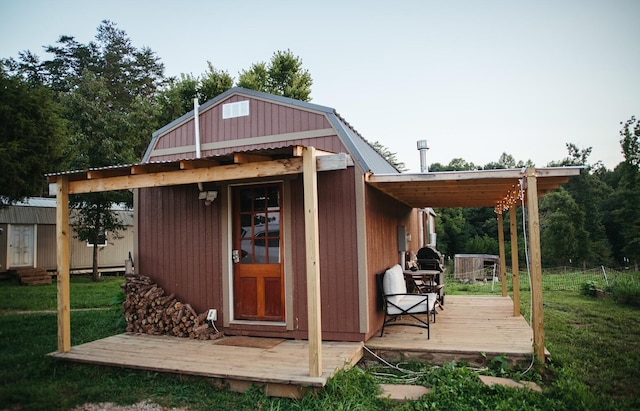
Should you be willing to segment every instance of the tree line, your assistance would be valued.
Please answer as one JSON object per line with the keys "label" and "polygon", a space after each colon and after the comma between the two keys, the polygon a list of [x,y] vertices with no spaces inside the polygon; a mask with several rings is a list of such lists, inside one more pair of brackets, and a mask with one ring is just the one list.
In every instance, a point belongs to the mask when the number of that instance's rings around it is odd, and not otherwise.
{"label": "tree line", "polygon": [[[539,202],[540,227],[542,262],[545,267],[571,266],[580,267],[592,267],[602,265],[636,269],[640,256],[640,121],[632,117],[621,123],[620,142],[624,160],[612,170],[606,169],[601,162],[589,163],[592,147],[582,149],[571,143],[566,144],[568,155],[563,159],[549,163],[547,167],[583,166],[585,170],[558,189],[545,195]],[[445,255],[452,257],[457,253],[499,254],[497,217],[493,209],[485,208],[448,208],[435,210],[437,214],[438,247]],[[479,166],[458,158],[445,165],[437,163],[430,166],[430,171],[450,171],[516,168],[533,166],[531,161],[518,161],[504,152],[497,162]],[[522,205],[517,208],[518,230],[520,237],[518,244],[520,261],[525,261],[525,244],[523,237],[523,213],[525,209]],[[505,232],[507,262],[511,259],[510,233]],[[504,226],[507,231],[510,223],[510,213],[504,213]]]}
{"label": "tree line", "polygon": [[[0,176],[0,208],[28,197],[48,193],[44,173],[140,162],[153,132],[191,110],[195,98],[202,104],[236,85],[305,101],[311,101],[312,78],[300,59],[289,50],[274,52],[269,62],[258,62],[239,72],[237,78],[207,61],[208,68],[200,75],[182,74],[178,77],[167,77],[160,57],[149,48],[134,46],[132,40],[113,22],[105,20],[99,26],[94,40],[84,44],[65,34],[52,45],[45,47],[46,59],[27,49],[16,57],[2,58],[0,66],[0,162],[4,171]],[[591,148],[581,149],[568,143],[568,157],[550,165],[585,165],[585,171],[559,190],[544,197],[540,204],[543,263],[547,265],[627,263],[637,261],[640,253],[639,195],[640,129],[638,121],[634,117],[622,123],[620,134],[624,161],[610,171],[600,163],[588,164]],[[492,208],[437,210],[439,249],[449,256],[458,253],[497,253],[497,220]],[[131,193],[126,191],[72,196],[71,205],[77,216],[74,220],[75,236],[96,245],[102,243],[106,234],[116,238],[123,226],[110,211],[114,203],[132,203]],[[520,167],[534,165],[529,162],[515,161],[513,157],[505,153],[495,162],[480,166],[458,158],[446,165],[430,164],[430,171],[445,171]],[[371,145],[401,171],[406,169],[404,163],[378,141]],[[94,274],[97,278],[97,247],[94,247]]]}

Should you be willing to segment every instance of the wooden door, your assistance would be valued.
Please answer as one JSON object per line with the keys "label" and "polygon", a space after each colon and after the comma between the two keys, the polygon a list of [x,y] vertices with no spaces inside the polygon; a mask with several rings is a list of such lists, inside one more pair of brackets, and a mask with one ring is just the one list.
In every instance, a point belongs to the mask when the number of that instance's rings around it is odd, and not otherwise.
{"label": "wooden door", "polygon": [[233,247],[234,291],[234,310],[236,319],[264,321],[284,321],[284,298],[282,228],[280,223],[282,214],[282,184],[269,184],[234,187],[233,221]]}

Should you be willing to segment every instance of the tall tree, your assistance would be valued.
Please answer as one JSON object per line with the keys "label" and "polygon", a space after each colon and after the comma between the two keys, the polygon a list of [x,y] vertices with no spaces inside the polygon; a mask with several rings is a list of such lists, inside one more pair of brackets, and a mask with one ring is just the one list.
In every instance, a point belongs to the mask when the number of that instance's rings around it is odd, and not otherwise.
{"label": "tall tree", "polygon": [[456,254],[461,253],[465,253],[465,245],[469,239],[467,227],[468,227],[462,208],[439,208],[435,210],[436,214],[436,224],[438,235],[438,249],[445,255],[452,257]]}
{"label": "tall tree", "polygon": [[[571,142],[566,144],[568,156],[557,162],[551,162],[547,165],[551,167],[576,166],[582,166],[586,169],[579,175],[573,178],[563,187],[584,215],[585,223],[583,227],[588,236],[581,243],[581,248],[573,258],[574,263],[578,257],[581,263],[590,265],[603,264],[609,264],[611,257],[611,247],[607,237],[604,222],[607,211],[603,204],[611,194],[611,190],[602,180],[598,174],[601,170],[600,164],[590,165],[589,158],[592,152],[592,147],[581,148]],[[562,225],[547,225],[546,230],[559,230],[559,233],[542,233],[542,235],[551,238],[560,238],[566,234],[568,242],[572,240],[568,238],[572,231],[563,232]],[[556,203],[558,207],[569,207],[573,204]],[[558,213],[566,213],[568,210],[557,210]]]}
{"label": "tall tree", "polygon": [[621,252],[637,266],[640,255],[640,122],[634,116],[630,119],[623,123],[620,132],[621,138],[620,142],[622,149],[624,160],[615,170],[618,175],[618,185],[609,203],[612,209],[612,219],[623,241]]}
{"label": "tall tree", "polygon": [[[160,88],[165,82],[163,65],[158,57],[148,48],[136,48],[123,30],[117,28],[115,22],[103,21],[98,28],[95,40],[85,44],[80,43],[70,36],[61,36],[56,45],[45,47],[53,58],[41,62],[29,52],[21,54],[19,62],[11,61],[11,67],[24,77],[40,82],[56,91],[65,108],[65,117],[70,121],[73,132],[69,155],[71,168],[83,169],[118,164],[127,164],[139,161],[149,142],[152,132],[158,128],[155,102]],[[106,232],[115,237],[121,227],[112,209],[114,203],[131,201],[130,192],[72,196],[71,206],[74,210],[73,221],[77,237],[94,244]],[[94,253],[94,280],[99,277],[97,269],[97,249]]]}
{"label": "tall tree", "polygon": [[0,65],[0,162],[2,169],[0,176],[0,208],[30,196],[41,195],[46,192],[46,185],[45,173],[60,170],[64,163],[64,151],[69,135],[67,124],[62,115],[62,108],[57,102],[53,93],[47,88],[36,83],[32,84],[18,76],[10,76]]}
{"label": "tall tree", "polygon": [[149,143],[152,132],[158,128],[154,113],[158,90],[167,83],[164,74],[164,66],[157,55],[147,47],[135,48],[124,30],[118,29],[115,23],[105,20],[98,26],[95,40],[85,44],[79,43],[73,36],[61,35],[56,44],[45,47],[45,51],[53,57],[42,61],[30,51],[20,53],[18,62],[12,59],[6,60],[6,64],[22,77],[49,87],[60,95],[74,94],[86,73],[91,73],[99,79],[104,80],[104,86],[109,93],[109,108],[114,111],[128,112],[139,121],[129,126],[129,133],[118,138],[127,140],[139,159]]}
{"label": "tall tree", "polygon": [[468,162],[461,158],[454,158],[446,165],[439,163],[434,163],[430,165],[429,170],[434,172],[443,171],[461,171],[478,170],[479,167],[472,162]]}
{"label": "tall tree", "polygon": [[540,217],[541,249],[544,265],[562,265],[575,264],[586,261],[589,256],[588,234],[585,228],[585,215],[576,202],[563,187],[546,195],[540,202]]}
{"label": "tall tree", "polygon": [[515,158],[511,154],[503,153],[500,157],[497,162],[491,162],[485,165],[482,169],[511,169],[516,168],[529,167],[534,166],[533,162],[530,159],[525,162],[521,160],[516,162]]}
{"label": "tall tree", "polygon": [[[302,61],[288,50],[286,52],[280,51],[275,52],[269,64],[263,62],[255,63],[248,69],[240,72],[237,86],[306,101],[310,100],[312,79],[308,71],[302,68]],[[211,62],[207,62],[208,68],[201,76],[194,76],[190,74],[181,74],[180,79],[172,78],[161,93],[159,100],[159,110],[156,118],[161,125],[167,124],[192,110],[194,99],[197,97],[200,104],[212,99],[218,95],[233,87],[234,79],[226,71],[215,68]]]}
{"label": "tall tree", "polygon": [[[74,131],[72,139],[71,169],[85,169],[120,164],[130,164],[139,158],[131,142],[120,137],[129,133],[130,128],[134,127],[130,117],[132,112],[116,110],[112,110],[109,103],[113,97],[107,87],[105,78],[97,78],[95,74],[86,69],[75,91],[62,97]],[[71,197],[70,205],[73,211],[71,222],[77,238],[93,246],[92,277],[96,282],[99,278],[98,264],[100,245],[121,237],[119,232],[126,228],[112,209],[115,203],[132,203],[129,191],[85,194]]]}
{"label": "tall tree", "polygon": [[170,80],[169,85],[160,93],[158,120],[161,125],[167,124],[192,110],[194,99],[198,98],[199,103],[201,104],[213,98],[227,90],[233,87],[233,78],[225,71],[217,69],[208,61],[208,69],[202,76],[198,77],[191,75],[182,74],[179,80],[174,78]]}
{"label": "tall tree", "polygon": [[275,52],[268,65],[263,62],[253,64],[249,70],[241,71],[238,81],[238,86],[292,98],[304,101],[310,101],[312,80],[311,76],[307,70],[302,68],[302,60],[298,57],[293,55],[291,50]]}

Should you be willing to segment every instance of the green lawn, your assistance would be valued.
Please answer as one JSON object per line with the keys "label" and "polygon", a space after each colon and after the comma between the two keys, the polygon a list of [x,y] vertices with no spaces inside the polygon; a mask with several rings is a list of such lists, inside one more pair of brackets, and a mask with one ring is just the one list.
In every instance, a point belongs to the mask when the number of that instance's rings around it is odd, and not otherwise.
{"label": "green lawn", "polygon": [[[0,281],[0,295],[2,299],[0,303],[0,310],[57,310],[57,284],[34,286],[18,286],[15,282],[7,281]],[[103,276],[101,283],[95,284],[88,276],[72,276],[70,283],[71,309],[108,307],[121,289],[120,286],[125,282],[124,277]]]}
{"label": "green lawn", "polygon": [[[553,360],[545,367],[537,366],[523,376],[521,370],[504,369],[499,359],[488,364],[487,373],[537,381],[544,387],[543,393],[502,388],[488,388],[479,383],[476,370],[454,363],[439,368],[417,363],[401,364],[402,370],[376,365],[363,365],[338,374],[321,393],[312,393],[300,400],[268,398],[256,387],[243,395],[215,389],[207,379],[70,363],[49,358],[45,355],[57,349],[56,315],[42,310],[56,310],[56,286],[22,286],[0,281],[0,409],[31,410],[67,410],[87,402],[113,402],[128,404],[149,400],[166,406],[187,407],[194,410],[430,410],[627,410],[640,409],[640,331],[639,309],[618,304],[612,299],[598,299],[567,291],[544,291],[546,343]],[[82,277],[73,277],[71,283],[72,308],[104,308],[100,310],[72,312],[72,345],[123,332],[124,326],[119,308],[109,306],[118,296],[123,277],[107,277],[99,284]],[[399,404],[374,398],[380,381],[411,382],[432,387],[433,393],[418,400]],[[481,283],[464,285],[448,283],[447,293],[500,294],[501,286]],[[522,304],[524,316],[528,315],[529,295],[525,290]],[[24,310],[39,311],[28,314],[17,313]]]}

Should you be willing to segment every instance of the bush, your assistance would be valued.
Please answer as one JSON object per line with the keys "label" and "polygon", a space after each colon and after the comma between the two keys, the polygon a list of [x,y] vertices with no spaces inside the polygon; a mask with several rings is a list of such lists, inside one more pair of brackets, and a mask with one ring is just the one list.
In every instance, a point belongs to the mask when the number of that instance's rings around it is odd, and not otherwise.
{"label": "bush", "polygon": [[598,285],[597,281],[593,280],[590,280],[583,284],[582,290],[584,295],[589,296],[595,296],[597,295]]}
{"label": "bush", "polygon": [[621,276],[615,279],[611,284],[608,290],[616,301],[635,306],[640,306],[640,281],[635,275],[629,275],[625,276]]}

